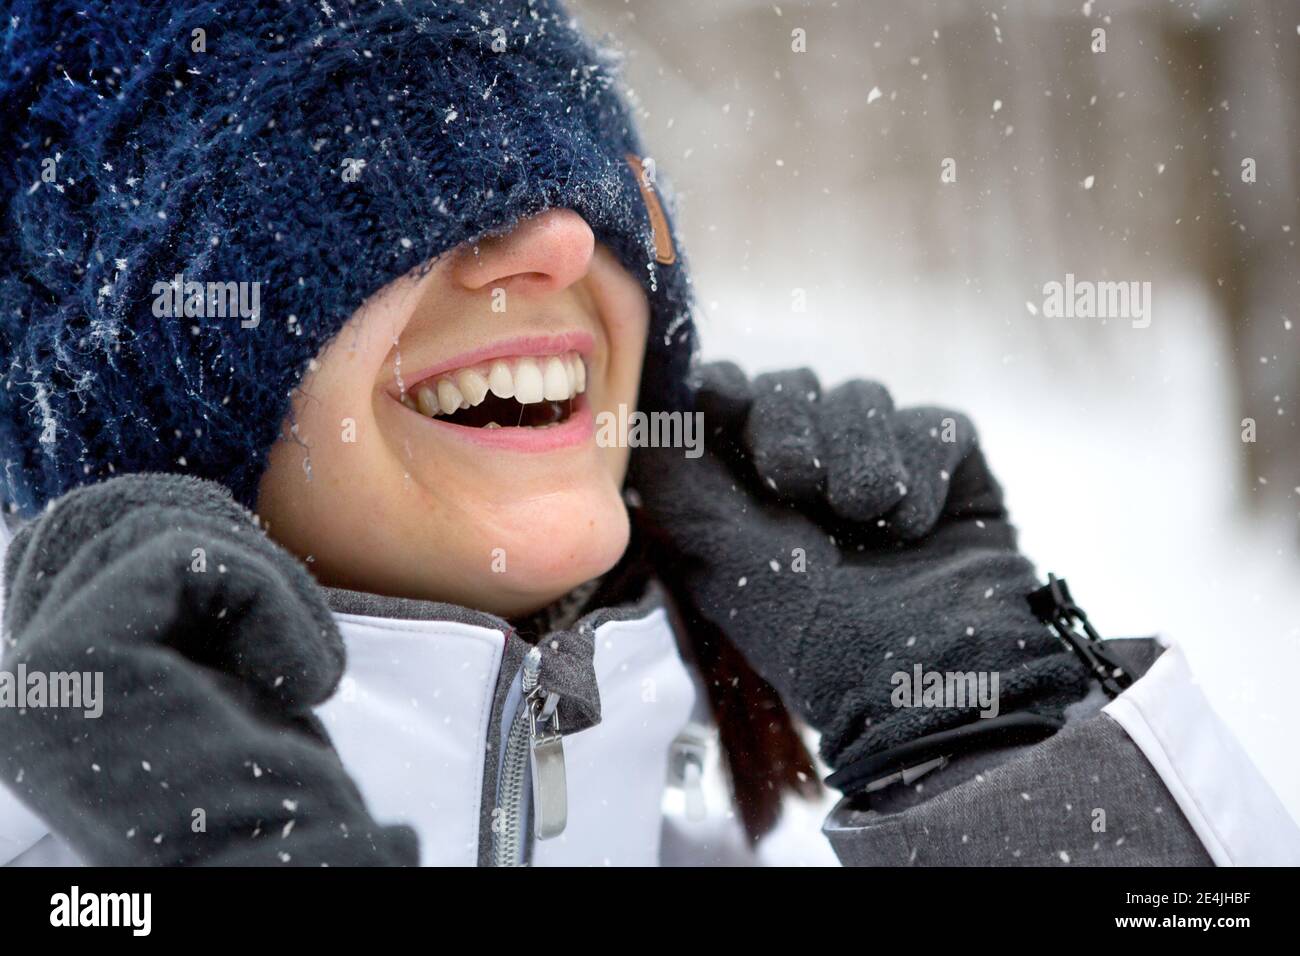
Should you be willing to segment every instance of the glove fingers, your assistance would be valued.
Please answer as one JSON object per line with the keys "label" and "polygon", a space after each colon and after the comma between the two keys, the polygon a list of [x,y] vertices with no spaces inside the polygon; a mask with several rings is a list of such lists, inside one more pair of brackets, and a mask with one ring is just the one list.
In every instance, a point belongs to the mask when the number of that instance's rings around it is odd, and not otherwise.
{"label": "glove fingers", "polygon": [[[311,579],[250,524],[245,533],[232,533],[230,525],[221,519],[179,513],[176,509],[138,509],[83,545],[59,571],[39,611],[12,635],[18,653],[41,653],[37,641],[85,643],[90,637],[108,644],[166,644],[194,661],[244,680],[254,691],[288,708],[308,707],[327,698],[341,675],[344,655],[338,630]],[[292,581],[295,570],[304,580]]]}
{"label": "glove fingers", "polygon": [[809,369],[795,369],[757,376],[753,383],[754,399],[744,430],[744,442],[760,480],[772,492],[782,499],[805,504],[815,502],[820,496],[825,478],[824,453],[817,423],[821,390],[815,375]]}
{"label": "glove fingers", "polygon": [[156,537],[186,524],[193,530],[196,546],[227,532],[218,529],[214,519],[176,508],[140,507],[118,514],[116,523],[100,523],[98,512],[107,510],[108,501],[91,501],[90,489],[77,490],[45,516],[23,528],[23,555],[9,570],[10,585],[6,607],[6,627],[15,641],[19,641],[37,616],[58,612],[118,557]]}
{"label": "glove fingers", "polygon": [[[118,524],[125,517],[141,511],[178,510],[181,522],[206,519],[234,527],[251,525],[251,515],[231,498],[229,491],[216,483],[179,475],[137,474],[121,476],[71,491],[38,518],[21,527],[11,544],[5,560],[5,621],[11,633],[19,631],[42,604],[64,566],[85,543]],[[13,593],[15,582],[21,582],[21,593]]]}
{"label": "glove fingers", "polygon": [[826,455],[826,500],[836,515],[853,522],[865,523],[884,514],[902,499],[907,474],[890,426],[894,403],[888,391],[878,383],[854,379],[830,391],[819,404],[818,425]]}
{"label": "glove fingers", "polygon": [[[342,674],[345,657],[338,629],[319,595],[306,596],[287,579],[283,569],[259,553],[236,542],[216,540],[208,553],[206,572],[189,571],[184,581],[187,611],[170,643],[191,659],[232,674],[286,708],[306,709],[329,698]],[[190,560],[192,537],[175,532],[151,545],[163,559]]]}
{"label": "glove fingers", "polygon": [[706,434],[726,433],[731,434],[738,432],[750,410],[753,399],[753,393],[749,381],[739,367],[727,360],[704,365],[699,371],[700,380],[696,393],[696,410],[703,413]]}
{"label": "glove fingers", "polygon": [[977,446],[958,466],[952,478],[945,514],[952,517],[977,517],[1006,518],[1006,512],[1001,487],[989,469],[981,449]]}
{"label": "glove fingers", "polygon": [[894,416],[891,425],[907,475],[906,492],[889,517],[890,528],[904,540],[914,540],[929,534],[944,512],[952,476],[976,444],[975,428],[964,415],[939,408],[917,407],[899,410]]}

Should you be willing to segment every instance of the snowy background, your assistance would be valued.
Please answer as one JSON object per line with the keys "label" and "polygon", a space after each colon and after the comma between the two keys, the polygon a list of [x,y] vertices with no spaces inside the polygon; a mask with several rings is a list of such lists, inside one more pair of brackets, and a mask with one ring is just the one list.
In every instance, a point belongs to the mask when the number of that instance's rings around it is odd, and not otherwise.
{"label": "snowy background", "polygon": [[[1183,645],[1204,690],[1296,818],[1300,820],[1300,768],[1295,759],[1295,683],[1300,677],[1300,435],[1295,427],[1300,374],[1300,263],[1295,246],[1300,165],[1300,7],[1295,3],[810,2],[574,0],[584,24],[621,53],[648,149],[678,197],[677,221],[696,282],[705,354],[757,371],[808,364],[829,384],[856,375],[884,380],[901,404],[932,402],[965,409],[980,427],[990,462],[1003,483],[1026,551],[1041,568],[1063,574],[1103,635],[1165,634]],[[1043,316],[1043,284],[1079,279],[1152,282],[1152,324]],[[787,862],[829,862],[815,810],[797,808],[763,854]],[[945,158],[956,161],[957,181],[939,181]],[[1241,181],[1244,158],[1255,160],[1257,182]],[[791,51],[794,29],[806,31],[806,53]],[[1241,440],[1246,417],[1255,420],[1256,442]],[[1091,52],[1097,28],[1105,30],[1106,52]]]}

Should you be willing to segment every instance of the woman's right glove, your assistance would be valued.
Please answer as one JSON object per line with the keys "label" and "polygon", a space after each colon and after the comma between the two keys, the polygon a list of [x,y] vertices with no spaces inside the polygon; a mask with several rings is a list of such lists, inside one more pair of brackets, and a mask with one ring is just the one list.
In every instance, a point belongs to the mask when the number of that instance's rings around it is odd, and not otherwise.
{"label": "woman's right glove", "polygon": [[225,489],[213,483],[167,475],[130,475],[73,491],[19,531],[6,554],[3,669],[34,675],[82,675],[83,697],[99,673],[104,697],[70,706],[0,707],[0,778],[89,865],[414,865],[419,861],[416,837],[407,827],[382,827],[372,819],[310,709],[331,695],[343,668],[343,644],[317,586],[297,560],[269,540]]}
{"label": "woman's right glove", "polygon": [[793,709],[822,734],[821,755],[834,769],[976,720],[989,709],[972,700],[969,706],[926,705],[920,692],[901,694],[903,677],[912,686],[917,673],[971,673],[997,679],[996,713],[1038,715],[1049,728],[1089,686],[1085,667],[1031,612],[1025,596],[1038,586],[1032,567],[1017,551],[997,484],[986,467],[967,418],[935,408],[895,409],[887,392],[877,384],[854,380],[824,395],[813,373],[803,370],[760,376],[751,384],[733,364],[705,366],[696,408],[703,415],[704,454],[692,459],[679,448],[639,448],[633,452],[631,483],[641,499],[640,523],[648,532],[660,566],[679,583],[700,615],[723,632]]}

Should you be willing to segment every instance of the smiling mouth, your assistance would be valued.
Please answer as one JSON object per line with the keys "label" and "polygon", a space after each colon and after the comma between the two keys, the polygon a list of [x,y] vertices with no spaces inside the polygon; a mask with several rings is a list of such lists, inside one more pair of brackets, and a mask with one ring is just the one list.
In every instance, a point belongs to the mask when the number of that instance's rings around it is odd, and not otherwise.
{"label": "smiling mouth", "polygon": [[581,405],[581,396],[585,392],[587,370],[582,356],[575,350],[555,355],[498,359],[441,373],[416,384],[399,396],[403,405],[421,415],[454,425],[478,429],[521,428],[543,429],[565,423]]}

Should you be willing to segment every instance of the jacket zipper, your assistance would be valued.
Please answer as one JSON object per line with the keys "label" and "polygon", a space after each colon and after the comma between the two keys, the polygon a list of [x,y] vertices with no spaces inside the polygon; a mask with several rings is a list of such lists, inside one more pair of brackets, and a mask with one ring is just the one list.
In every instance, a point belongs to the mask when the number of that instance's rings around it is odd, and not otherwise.
{"label": "jacket zipper", "polygon": [[524,658],[521,685],[523,696],[508,733],[499,780],[497,810],[493,824],[493,866],[504,867],[525,865],[526,826],[523,816],[525,789],[531,779],[532,831],[537,840],[549,839],[562,833],[567,821],[567,794],[563,742],[558,720],[558,695],[546,692],[539,684],[541,652],[534,646]]}

